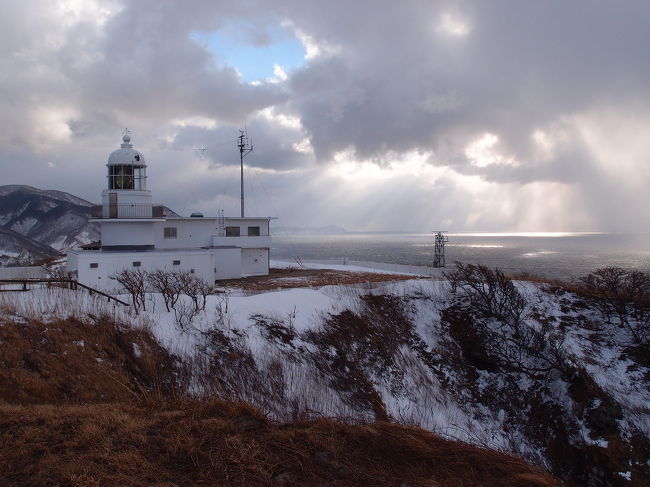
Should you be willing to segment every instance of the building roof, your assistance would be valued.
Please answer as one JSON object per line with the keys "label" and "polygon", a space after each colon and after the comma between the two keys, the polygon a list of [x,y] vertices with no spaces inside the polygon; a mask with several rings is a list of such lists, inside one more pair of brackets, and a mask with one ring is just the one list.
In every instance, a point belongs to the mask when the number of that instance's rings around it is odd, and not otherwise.
{"label": "building roof", "polygon": [[123,142],[120,149],[113,151],[109,156],[107,165],[128,165],[145,166],[145,159],[141,152],[135,150],[130,142],[131,138],[127,133],[122,138]]}

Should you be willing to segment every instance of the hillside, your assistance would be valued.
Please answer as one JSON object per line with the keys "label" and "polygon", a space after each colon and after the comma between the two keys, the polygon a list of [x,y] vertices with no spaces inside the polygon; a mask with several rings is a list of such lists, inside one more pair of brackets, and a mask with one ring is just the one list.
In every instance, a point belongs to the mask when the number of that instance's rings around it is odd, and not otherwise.
{"label": "hillside", "polygon": [[477,487],[558,487],[562,485],[549,476],[510,456],[443,439],[417,428],[381,423],[353,426],[326,419],[279,424],[267,420],[259,411],[238,403],[213,401],[209,402],[190,402],[159,407],[116,404],[19,407],[0,403],[0,427],[7,439],[3,441],[0,469],[3,474],[3,485],[24,487],[52,485],[86,486],[90,485],[160,487],[202,485],[245,486],[293,485],[348,486],[437,486],[470,485]]}
{"label": "hillside", "polygon": [[30,262],[58,254],[57,250],[22,235],[12,230],[0,227],[0,265],[4,266],[18,264],[25,262]]}
{"label": "hillside", "polygon": [[[0,227],[15,232],[32,241],[25,243],[25,249],[29,246],[35,247],[35,242],[45,246],[60,250],[99,239],[98,225],[88,222],[92,203],[64,192],[52,190],[44,190],[22,185],[6,185],[0,187]],[[0,254],[16,247],[4,236],[0,238]],[[49,256],[49,252],[36,252],[35,258],[43,258]]]}
{"label": "hillside", "polygon": [[300,415],[287,422],[274,421],[254,408],[238,402],[187,397],[187,371],[179,360],[160,347],[147,329],[130,327],[96,315],[39,320],[14,313],[5,304],[0,322],[0,471],[3,485],[23,487],[53,485],[79,486],[100,485],[146,486],[215,485],[249,486],[276,485],[383,486],[449,485],[547,487],[562,485],[550,476],[520,460],[504,454],[445,439],[418,428],[380,422],[353,425],[326,419],[313,419]]}
{"label": "hillside", "polygon": [[[337,418],[350,425],[387,424],[419,427],[447,440],[457,440],[490,450],[512,454],[542,468],[571,486],[643,487],[650,474],[650,392],[648,275],[626,271],[594,273],[582,288],[545,282],[513,281],[499,272],[476,266],[459,266],[445,281],[417,280],[361,282],[341,279],[345,284],[268,291],[248,284],[240,290],[228,287],[202,301],[201,296],[181,296],[168,310],[162,295],[147,294],[138,314],[95,297],[57,289],[0,295],[4,316],[0,332],[0,384],[6,384],[4,400],[25,403],[114,402],[149,405],[156,411],[180,411],[183,401],[242,401],[263,412],[266,424],[290,424],[289,429],[326,418]],[[459,483],[435,480],[443,485],[480,485],[476,479],[454,471]],[[617,297],[597,280],[614,276],[621,285]],[[279,286],[298,277],[285,274],[266,280]],[[400,485],[401,470],[386,485]],[[264,457],[264,447],[256,443],[254,451]],[[290,449],[300,463],[307,458]],[[411,485],[438,485],[417,480]],[[405,446],[389,446],[395,453]]]}

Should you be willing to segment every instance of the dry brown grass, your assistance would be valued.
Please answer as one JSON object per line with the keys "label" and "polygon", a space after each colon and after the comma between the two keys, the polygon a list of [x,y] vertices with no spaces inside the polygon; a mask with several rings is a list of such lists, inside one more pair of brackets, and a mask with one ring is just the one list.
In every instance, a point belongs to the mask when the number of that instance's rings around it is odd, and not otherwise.
{"label": "dry brown grass", "polygon": [[99,317],[87,322],[71,318],[65,320],[57,319],[47,322],[10,316],[0,316],[0,399],[10,403],[110,402],[136,399],[152,395],[173,396],[176,388],[174,377],[180,373],[174,360],[155,340],[148,331],[119,325],[104,317]]}
{"label": "dry brown grass", "polygon": [[283,425],[270,423],[259,413],[246,405],[214,401],[178,403],[173,407],[155,409],[117,404],[87,405],[46,405],[24,406],[0,404],[0,429],[2,433],[0,471],[3,475],[2,486],[153,486],[162,487],[198,485],[259,486],[268,485],[379,486],[560,486],[557,481],[521,461],[499,453],[445,440],[419,429],[383,423],[353,426],[323,419],[302,424]]}
{"label": "dry brown grass", "polygon": [[261,291],[305,287],[319,287],[329,285],[346,285],[368,283],[376,283],[417,279],[418,276],[398,274],[387,274],[368,272],[355,272],[321,269],[300,269],[290,268],[288,269],[270,269],[269,276],[257,276],[240,279],[225,280],[219,281],[219,286],[242,289],[248,291]]}

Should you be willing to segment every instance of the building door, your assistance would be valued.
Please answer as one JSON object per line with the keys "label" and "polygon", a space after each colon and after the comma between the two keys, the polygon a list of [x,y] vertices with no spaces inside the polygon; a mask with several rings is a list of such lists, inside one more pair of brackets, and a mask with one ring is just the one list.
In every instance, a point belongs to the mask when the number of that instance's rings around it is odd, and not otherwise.
{"label": "building door", "polygon": [[117,207],[118,194],[116,193],[109,193],[109,218],[118,218],[118,205]]}

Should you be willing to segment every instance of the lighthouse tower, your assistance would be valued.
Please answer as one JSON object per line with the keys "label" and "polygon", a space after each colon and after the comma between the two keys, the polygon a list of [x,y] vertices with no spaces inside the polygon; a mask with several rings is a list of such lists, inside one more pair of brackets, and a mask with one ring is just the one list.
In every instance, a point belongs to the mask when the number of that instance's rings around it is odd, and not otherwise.
{"label": "lighthouse tower", "polygon": [[122,139],[121,148],[114,151],[110,154],[107,164],[108,172],[108,185],[102,194],[103,218],[152,218],[152,199],[151,192],[147,190],[146,173],[146,166],[144,156],[138,151],[134,149],[129,135],[125,134]]}
{"label": "lighthouse tower", "polygon": [[107,165],[107,187],[102,193],[101,222],[102,250],[148,250],[153,249],[155,245],[153,209],[151,192],[147,188],[146,165],[144,155],[133,148],[130,137],[127,132],[123,137],[121,147],[109,155]]}

